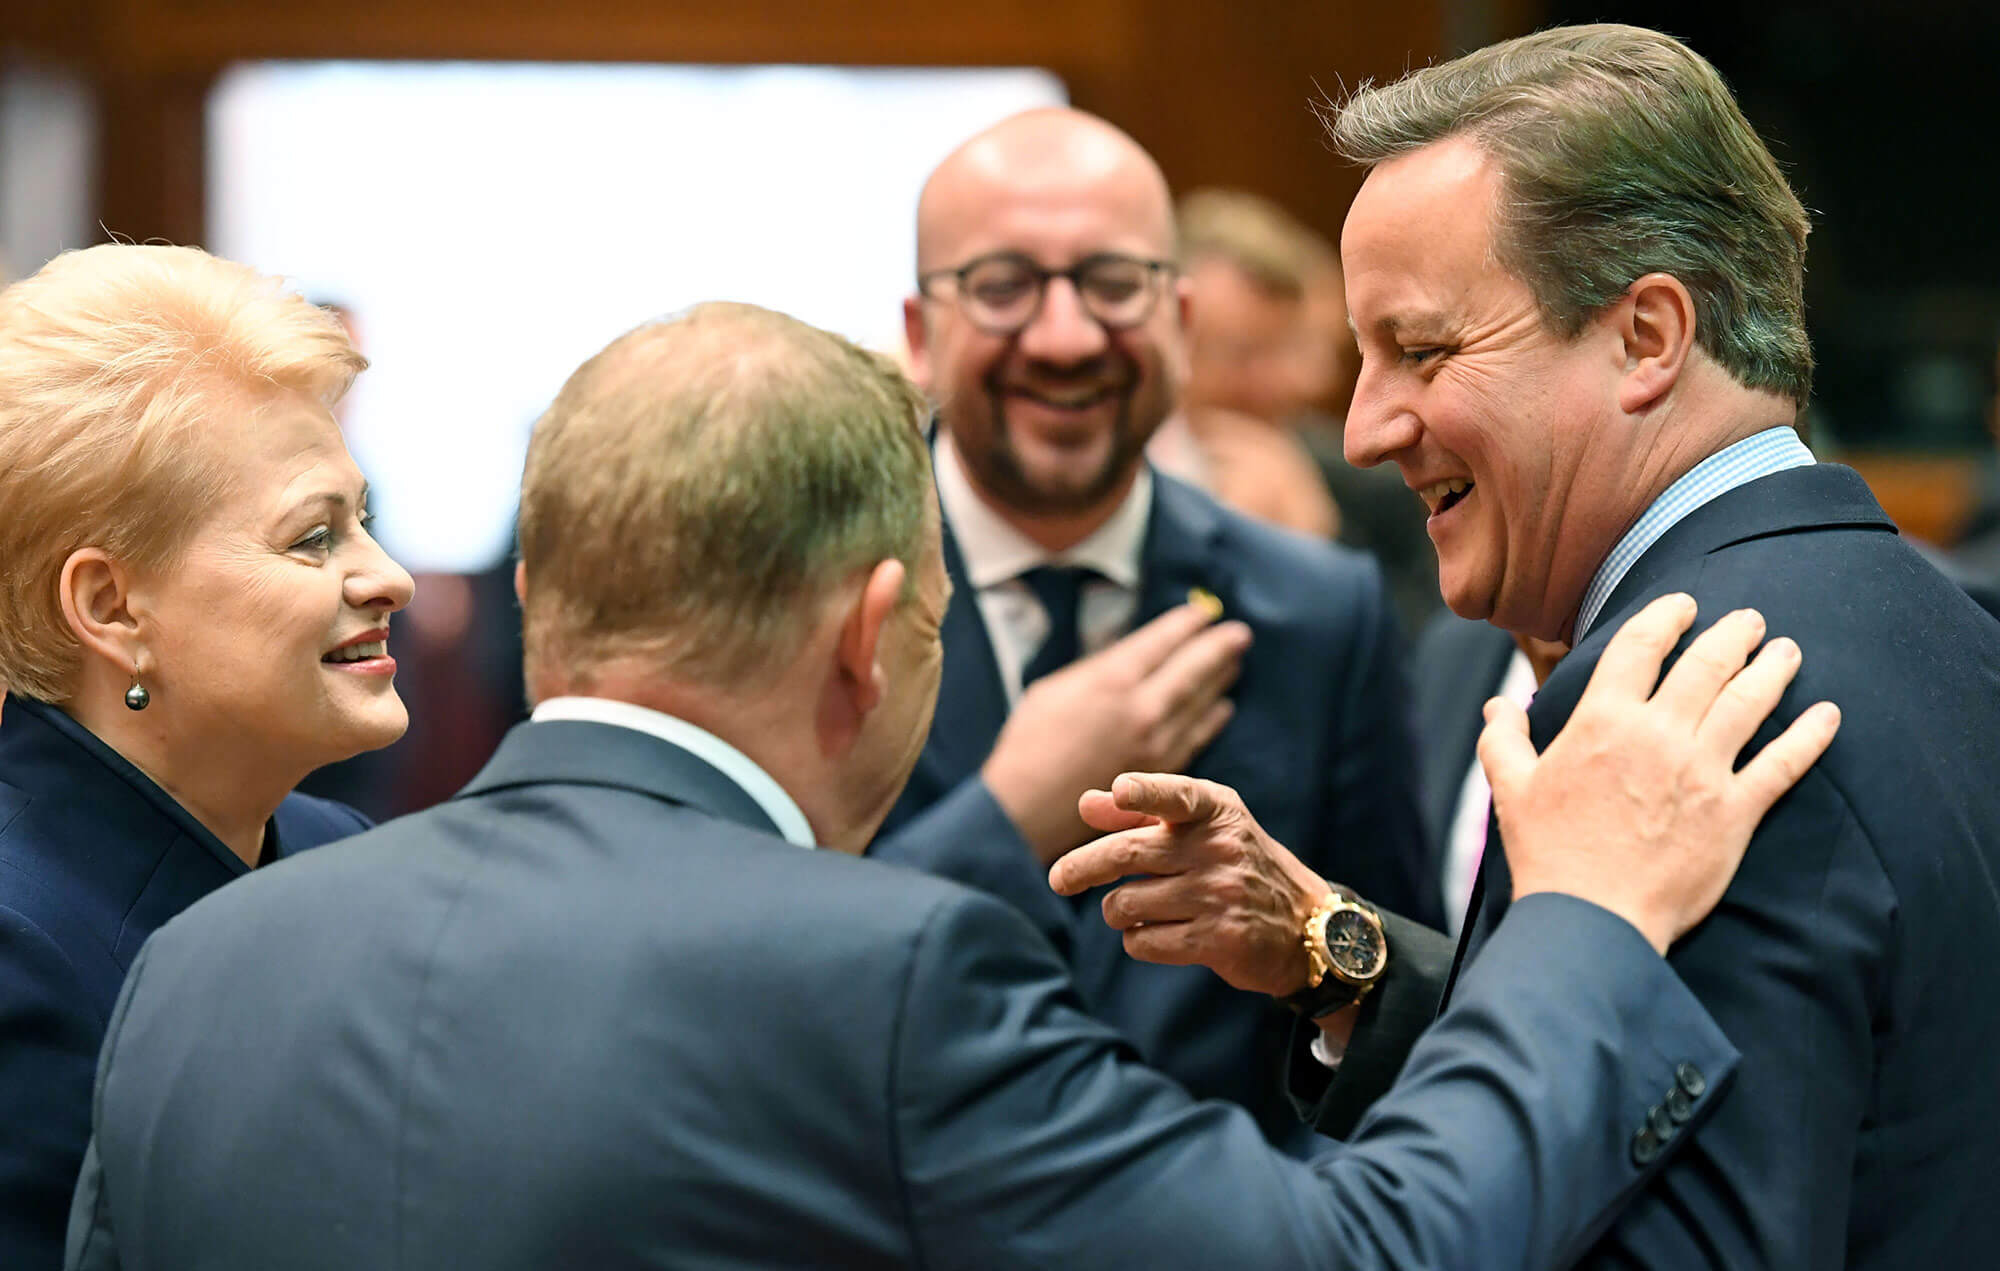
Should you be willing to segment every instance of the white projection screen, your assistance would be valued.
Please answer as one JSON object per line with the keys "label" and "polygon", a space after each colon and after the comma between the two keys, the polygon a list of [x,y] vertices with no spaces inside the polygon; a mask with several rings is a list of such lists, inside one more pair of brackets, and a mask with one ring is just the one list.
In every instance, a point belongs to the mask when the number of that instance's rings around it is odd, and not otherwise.
{"label": "white projection screen", "polygon": [[732,299],[768,305],[889,352],[901,343],[900,302],[912,285],[915,201],[927,171],[965,136],[1017,110],[1065,101],[1062,83],[1042,70],[295,62],[240,65],[222,78],[209,103],[209,249],[291,279],[310,296],[346,307],[372,364],[342,409],[351,447],[373,486],[380,538],[412,570],[470,572],[492,564],[505,552],[528,428],[571,370],[623,329],[706,299]]}

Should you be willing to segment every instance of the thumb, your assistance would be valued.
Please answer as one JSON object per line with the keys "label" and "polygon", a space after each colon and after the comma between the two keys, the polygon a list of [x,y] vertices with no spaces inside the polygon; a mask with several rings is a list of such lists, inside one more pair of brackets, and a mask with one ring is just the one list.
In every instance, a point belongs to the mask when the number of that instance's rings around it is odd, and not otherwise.
{"label": "thumb", "polygon": [[1496,805],[1510,803],[1532,775],[1538,762],[1538,756],[1531,741],[1527,716],[1520,705],[1496,696],[1484,704],[1486,722],[1478,742],[1477,751]]}

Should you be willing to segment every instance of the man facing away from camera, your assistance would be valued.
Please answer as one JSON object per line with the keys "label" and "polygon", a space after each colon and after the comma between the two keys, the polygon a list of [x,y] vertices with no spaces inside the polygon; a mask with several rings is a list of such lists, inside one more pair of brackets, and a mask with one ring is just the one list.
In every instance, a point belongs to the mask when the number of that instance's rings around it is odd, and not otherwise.
{"label": "man facing away from camera", "polygon": [[1730,1085],[1736,1052],[1659,956],[1720,894],[1758,818],[1832,737],[1833,711],[1812,714],[1737,773],[1731,762],[1794,670],[1768,653],[1746,666],[1754,625],[1725,620],[1655,692],[1661,658],[1694,616],[1684,596],[1648,608],[1611,647],[1569,734],[1538,760],[1518,714],[1498,716],[1488,739],[1520,897],[1366,1133],[1305,1165],[1271,1148],[1239,1107],[1193,1100],[1084,1010],[1057,955],[1012,907],[957,884],[859,857],[921,751],[943,662],[938,633],[948,596],[918,394],[883,361],[801,323],[749,306],[711,305],[625,335],[577,371],[535,429],[522,490],[520,583],[533,714],[454,801],[231,884],[166,926],[140,952],[115,1012],[97,1082],[93,1140],[71,1220],[71,1268],[645,1267],[1454,1266],[1537,1269],[1564,1263],[1662,1162],[1633,1163],[1622,1134],[1633,1109],[1680,1074],[1703,1074],[1697,1116]]}

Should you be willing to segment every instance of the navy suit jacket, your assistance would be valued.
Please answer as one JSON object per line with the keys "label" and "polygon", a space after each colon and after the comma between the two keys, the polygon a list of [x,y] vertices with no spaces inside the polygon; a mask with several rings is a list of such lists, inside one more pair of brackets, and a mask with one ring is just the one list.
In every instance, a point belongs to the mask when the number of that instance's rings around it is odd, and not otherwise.
{"label": "navy suit jacket", "polygon": [[[1841,706],[1843,726],[1827,755],[1767,816],[1720,907],[1672,951],[1672,963],[1745,1053],[1738,1085],[1700,1136],[1634,1204],[1585,1264],[1616,1267],[1851,1268],[1859,1271],[1990,1267],[2000,1244],[2000,1206],[1993,1203],[1991,1131],[2000,1121],[2000,1004],[2000,746],[2000,627],[1896,535],[1859,475],[1822,464],[1771,475],[1715,499],[1673,527],[1632,567],[1590,633],[1558,667],[1529,710],[1535,744],[1545,747],[1568,716],[1612,632],[1649,599],[1678,590],[1697,598],[1704,626],[1736,607],[1753,606],[1803,650],[1803,669],[1752,746],[1759,746],[1820,698]],[[1502,850],[1488,844],[1481,919],[1468,927],[1468,964],[1474,968],[1511,891]]]}
{"label": "navy suit jacket", "polygon": [[[701,760],[651,735],[602,724],[550,721],[520,726],[456,800],[226,887],[156,933],[132,971],[99,1067],[94,1144],[76,1194],[68,1265],[98,1271],[408,1268],[905,1267],[1547,1268],[1566,1261],[1648,1174],[1624,1153],[1625,1122],[1685,1060],[1725,1086],[1734,1053],[1636,931],[1583,902],[1548,896],[1521,905],[1361,1135],[1308,1167],[1270,1148],[1240,1108],[1192,1101],[1083,1010],[1060,961],[1013,908],[942,879],[782,841],[746,794]],[[1562,983],[1531,974],[1554,959],[1574,970]],[[1604,1040],[1596,1049],[1568,1045],[1577,1030]]]}
{"label": "navy suit jacket", "polygon": [[1412,677],[1419,762],[1420,808],[1440,872],[1429,881],[1434,890],[1442,887],[1442,872],[1449,850],[1448,836],[1484,724],[1482,705],[1498,692],[1517,648],[1508,633],[1487,623],[1467,620],[1447,611],[1437,614],[1419,635],[1413,656]]}
{"label": "navy suit jacket", "polygon": [[[1187,771],[1237,789],[1263,826],[1316,871],[1387,908],[1434,922],[1437,903],[1417,807],[1399,637],[1378,569],[1371,557],[1268,527],[1229,511],[1192,487],[1155,473],[1154,502],[1145,537],[1135,627],[1186,601],[1191,587],[1205,587],[1254,633],[1232,696],[1237,708],[1229,724]],[[1053,894],[1037,861],[978,776],[1008,713],[1001,672],[948,525],[945,557],[955,588],[943,623],[944,670],[936,717],[916,771],[869,854],[928,870],[998,895],[1024,912],[1069,959],[1078,987],[1094,1012],[1132,1039],[1147,1062],[1181,1081],[1198,1096],[1228,1098],[1251,1109],[1272,1139],[1304,1152],[1312,1147],[1278,1081],[1292,1018],[1265,998],[1236,991],[1203,967],[1156,966],[1131,959],[1100,913],[1101,891],[1071,902]]]}
{"label": "navy suit jacket", "polygon": [[[69,1201],[89,1135],[90,1089],[98,1052],[121,983],[141,944],[160,924],[249,869],[145,775],[64,713],[50,706],[10,695],[0,730],[0,1266],[21,1271],[59,1267]],[[294,796],[277,811],[275,846],[281,856],[365,829],[367,821],[340,805]]]}

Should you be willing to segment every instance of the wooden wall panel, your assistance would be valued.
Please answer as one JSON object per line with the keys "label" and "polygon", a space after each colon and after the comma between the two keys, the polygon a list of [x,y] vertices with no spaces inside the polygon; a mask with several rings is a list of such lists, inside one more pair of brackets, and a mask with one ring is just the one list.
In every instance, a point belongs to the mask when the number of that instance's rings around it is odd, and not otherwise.
{"label": "wooden wall panel", "polygon": [[191,242],[201,239],[202,98],[219,70],[240,59],[325,57],[729,63],[784,62],[872,65],[1031,65],[1049,68],[1068,83],[1074,102],[1120,123],[1156,154],[1176,188],[1232,183],[1274,197],[1332,236],[1359,180],[1329,156],[1306,104],[1316,91],[1398,72],[1439,54],[1448,0],[1383,5],[1337,0],[732,0],[350,0],[331,6],[282,0],[9,0],[0,6],[0,45],[81,64],[101,86],[104,124],[101,191],[105,224],[123,234]]}

